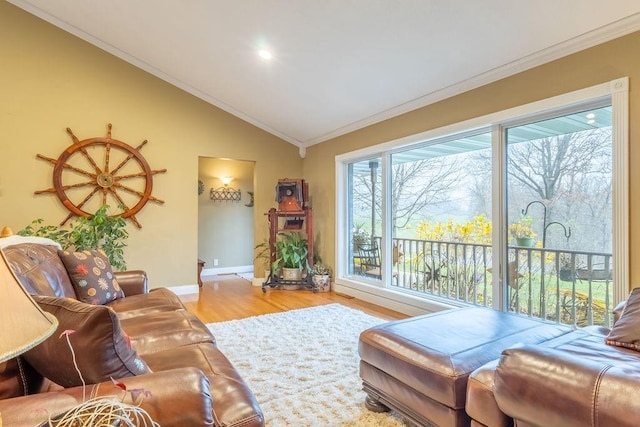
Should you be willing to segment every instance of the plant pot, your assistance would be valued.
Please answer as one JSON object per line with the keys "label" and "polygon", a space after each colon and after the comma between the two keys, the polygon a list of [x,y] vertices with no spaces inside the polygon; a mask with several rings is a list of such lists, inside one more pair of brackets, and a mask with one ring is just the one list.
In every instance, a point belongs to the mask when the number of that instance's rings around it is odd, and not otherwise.
{"label": "plant pot", "polygon": [[331,275],[312,275],[313,286],[313,290],[317,292],[329,292],[331,288]]}
{"label": "plant pot", "polygon": [[534,238],[532,237],[520,237],[515,239],[518,246],[523,247],[533,247],[534,243]]}
{"label": "plant pot", "polygon": [[282,271],[282,277],[284,280],[288,280],[297,281],[301,280],[302,275],[302,271],[300,269],[294,268],[284,268],[283,266]]}

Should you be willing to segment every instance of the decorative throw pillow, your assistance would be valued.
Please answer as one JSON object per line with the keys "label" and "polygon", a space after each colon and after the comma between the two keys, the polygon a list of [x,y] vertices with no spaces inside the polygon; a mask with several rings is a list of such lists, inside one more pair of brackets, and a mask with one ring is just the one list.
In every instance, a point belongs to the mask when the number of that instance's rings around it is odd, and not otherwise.
{"label": "decorative throw pillow", "polygon": [[66,268],[79,300],[94,305],[101,304],[103,305],[109,302],[125,296],[113,274],[112,269],[107,256],[102,250],[88,250],[80,252],[58,251],[58,254]]}
{"label": "decorative throw pillow", "polygon": [[65,387],[80,386],[82,382],[74,364],[74,357],[64,332],[70,331],[68,337],[75,356],[75,361],[86,383],[91,384],[107,381],[112,377],[116,379],[149,373],[149,368],[131,345],[130,339],[121,328],[119,320],[115,312],[107,306],[91,305],[69,298],[48,297],[35,295],[33,297],[43,310],[52,314],[58,319],[59,325],[56,332],[41,344],[22,355],[37,372],[54,382]]}
{"label": "decorative throw pillow", "polygon": [[606,343],[610,345],[618,346],[640,351],[640,288],[636,288],[631,291],[619,319],[615,324],[605,339]]}

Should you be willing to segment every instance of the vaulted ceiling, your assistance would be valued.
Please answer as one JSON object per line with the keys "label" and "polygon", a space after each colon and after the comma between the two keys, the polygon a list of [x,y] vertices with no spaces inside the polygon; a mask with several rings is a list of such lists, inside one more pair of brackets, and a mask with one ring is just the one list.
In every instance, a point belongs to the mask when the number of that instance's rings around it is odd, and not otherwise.
{"label": "vaulted ceiling", "polygon": [[[524,1],[502,0],[197,0],[171,1],[144,0],[7,0],[12,3],[204,100],[300,147],[312,145],[569,54],[640,29],[640,0],[546,0]],[[262,49],[270,51],[272,59],[265,59],[257,53]]]}

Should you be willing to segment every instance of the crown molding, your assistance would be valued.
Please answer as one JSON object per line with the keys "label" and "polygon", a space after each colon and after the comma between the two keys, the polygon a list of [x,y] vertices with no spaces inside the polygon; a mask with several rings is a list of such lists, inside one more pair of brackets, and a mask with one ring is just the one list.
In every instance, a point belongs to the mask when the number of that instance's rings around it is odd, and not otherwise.
{"label": "crown molding", "polygon": [[638,13],[550,47],[455,84],[407,102],[382,112],[352,123],[305,142],[306,147],[312,146],[397,116],[491,83],[499,80],[572,54],[640,30],[640,13]]}

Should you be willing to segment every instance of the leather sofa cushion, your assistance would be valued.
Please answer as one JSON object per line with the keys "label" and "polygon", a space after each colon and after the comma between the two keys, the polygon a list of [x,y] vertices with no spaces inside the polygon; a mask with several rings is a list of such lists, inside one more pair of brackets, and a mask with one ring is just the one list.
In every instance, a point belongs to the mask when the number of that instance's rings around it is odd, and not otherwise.
{"label": "leather sofa cushion", "polygon": [[185,367],[194,367],[199,369],[208,377],[210,384],[211,396],[215,410],[214,414],[216,426],[240,426],[263,425],[264,421],[261,410],[250,389],[224,354],[213,343],[203,343],[169,349],[165,351],[144,355],[143,357],[151,369],[156,372]]}
{"label": "leather sofa cushion", "polygon": [[494,393],[496,400],[503,411],[517,420],[519,425],[560,426],[637,426],[637,405],[629,402],[637,400],[637,379],[640,374],[638,352],[629,349],[606,345],[605,337],[610,330],[597,326],[589,326],[535,346],[515,347],[504,351],[495,374]]}
{"label": "leather sofa cushion", "polygon": [[621,315],[607,336],[605,340],[607,344],[622,347],[628,348],[633,350],[640,351],[640,288],[636,288],[631,291]]}
{"label": "leather sofa cushion", "polygon": [[68,337],[75,353],[76,362],[84,380],[88,384],[109,381],[111,377],[115,379],[144,374],[150,372],[146,364],[138,355],[121,327],[117,315],[108,307],[91,305],[67,298],[48,297],[35,295],[33,297],[43,310],[52,314],[58,319],[59,325],[57,331],[45,341],[24,354],[25,359],[41,374],[56,383],[65,387],[82,386],[82,381],[75,367],[71,350],[63,333],[68,330],[76,331]]}
{"label": "leather sofa cushion", "polygon": [[493,394],[493,386],[495,370],[499,359],[496,359],[475,370],[469,377],[467,388],[467,399],[465,409],[467,413],[473,420],[481,425],[485,425],[493,427],[513,427],[513,420],[500,410]]}
{"label": "leather sofa cushion", "polygon": [[508,349],[502,355],[495,376],[494,392],[499,406],[504,412],[517,420],[516,425],[577,427],[597,426],[637,427],[640,414],[637,403],[637,379],[640,375],[637,352],[631,350],[605,345],[603,335],[594,339],[579,339],[556,348],[543,345]]}
{"label": "leather sofa cushion", "polygon": [[77,299],[86,303],[97,305],[102,305],[125,296],[113,274],[112,268],[108,258],[102,250],[89,250],[77,252],[59,250],[58,255],[62,261],[68,273],[77,296]]}
{"label": "leather sofa cushion", "polygon": [[130,338],[132,345],[141,356],[151,353],[161,352],[172,348],[201,343],[215,343],[214,337],[204,324],[193,314],[185,310],[158,312],[120,320],[122,327]]}
{"label": "leather sofa cushion", "polygon": [[129,295],[124,298],[113,301],[106,305],[115,311],[121,320],[139,316],[146,315],[158,312],[181,310],[185,309],[184,305],[176,294],[165,288],[157,288],[149,291],[149,293],[134,295]]}
{"label": "leather sofa cushion", "polygon": [[[157,422],[163,427],[191,427],[214,426],[213,415],[213,407],[208,379],[201,370],[193,368],[178,369],[122,379],[122,383],[126,384],[128,390],[139,389],[151,391],[151,396],[143,398],[141,406]],[[55,391],[0,401],[0,412],[6,427],[30,427],[39,426],[47,416],[61,413],[77,406],[83,399],[83,387],[75,387]],[[122,390],[109,382],[86,386],[86,395],[122,399]],[[132,403],[131,394],[127,393],[124,403]],[[251,427],[251,424],[242,425],[237,426]],[[130,423],[121,422],[123,426]]]}
{"label": "leather sofa cushion", "polygon": [[[497,403],[493,390],[495,378],[495,371],[500,359],[496,359],[477,369],[470,375],[467,390],[467,398],[466,411],[473,419],[482,424],[494,427],[504,427],[513,426],[513,419],[502,412]],[[584,328],[575,330],[539,344],[540,347],[556,347],[571,346],[581,342],[582,340],[591,341],[598,341],[598,337],[601,337],[605,328],[594,326]],[[518,344],[511,348],[516,348],[522,345]]]}
{"label": "leather sofa cushion", "polygon": [[64,265],[57,254],[58,248],[54,246],[31,243],[21,243],[3,248],[6,259],[20,282],[29,294],[36,295],[76,298],[76,294]]}

